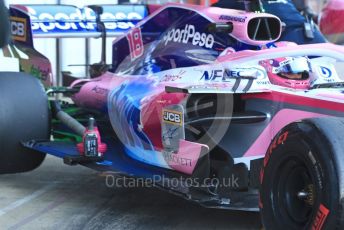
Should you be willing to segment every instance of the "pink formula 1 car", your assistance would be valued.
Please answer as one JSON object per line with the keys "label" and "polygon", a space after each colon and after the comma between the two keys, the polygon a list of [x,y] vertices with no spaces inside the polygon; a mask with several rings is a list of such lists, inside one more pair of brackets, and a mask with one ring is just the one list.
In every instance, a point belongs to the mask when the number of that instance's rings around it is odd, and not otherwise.
{"label": "pink formula 1 car", "polygon": [[[208,207],[261,212],[265,229],[342,229],[344,225],[343,203],[344,183],[344,83],[337,64],[344,61],[344,48],[332,44],[298,45],[283,42],[275,43],[281,33],[281,21],[273,15],[199,6],[170,4],[157,9],[151,6],[92,6],[81,9],[70,6],[11,6],[14,43],[7,49],[27,54],[29,58],[20,58],[22,70],[37,69],[36,75],[44,82],[47,89],[45,93],[38,80],[23,73],[1,73],[0,82],[0,149],[0,173],[22,172],[33,169],[41,163],[46,153],[62,158],[69,165],[80,164],[101,171],[115,172],[123,176],[147,179],[156,186]],[[111,66],[101,62],[90,66],[91,79],[77,79],[67,87],[49,87],[51,74],[49,61],[32,47],[32,37],[97,36],[131,29],[113,42]],[[74,103],[49,99],[47,95],[62,94]],[[73,76],[68,75],[64,80],[72,80]]]}

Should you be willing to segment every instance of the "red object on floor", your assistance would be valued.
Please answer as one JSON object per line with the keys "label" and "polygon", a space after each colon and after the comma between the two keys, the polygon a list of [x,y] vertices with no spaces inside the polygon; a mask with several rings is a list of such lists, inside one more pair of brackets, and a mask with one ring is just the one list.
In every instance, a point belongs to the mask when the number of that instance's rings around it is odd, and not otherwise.
{"label": "red object on floor", "polygon": [[94,127],[93,130],[86,129],[86,130],[83,136],[83,142],[77,144],[77,148],[79,152],[81,155],[85,155],[85,150],[84,146],[85,138],[86,136],[92,134],[96,135],[97,138],[98,148],[97,152],[100,154],[100,157],[104,155],[104,154],[107,150],[107,146],[106,144],[101,142],[101,136],[97,127]]}

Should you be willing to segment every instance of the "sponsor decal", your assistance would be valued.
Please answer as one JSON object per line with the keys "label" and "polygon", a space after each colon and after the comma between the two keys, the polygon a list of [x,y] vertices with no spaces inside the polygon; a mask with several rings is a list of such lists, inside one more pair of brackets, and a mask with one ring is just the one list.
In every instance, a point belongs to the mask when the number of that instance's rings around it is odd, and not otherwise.
{"label": "sponsor decal", "polygon": [[220,15],[219,18],[219,20],[224,20],[228,21],[239,22],[243,23],[245,22],[247,18],[246,16],[244,17],[235,16],[225,15]]}
{"label": "sponsor decal", "polygon": [[178,135],[178,134],[177,130],[178,132],[179,127],[170,127],[168,130],[163,132],[162,137],[163,141],[170,140],[168,139],[173,139],[174,137]]}
{"label": "sponsor decal", "polygon": [[182,75],[183,75],[187,72],[184,70],[180,70],[178,74],[166,74],[163,76],[161,81],[165,82],[166,81],[176,81],[182,79]]}
{"label": "sponsor decal", "polygon": [[[45,33],[54,31],[55,30],[59,30],[66,31],[70,30],[74,31],[79,32],[86,30],[96,31],[97,27],[95,21],[96,17],[92,9],[86,7],[83,9],[66,7],[66,8],[59,7],[60,11],[69,11],[67,12],[61,12],[54,10],[50,10],[46,8],[43,10],[38,10],[33,7],[29,7],[29,11],[32,22],[32,30],[41,32]],[[101,15],[101,19],[104,23],[107,30],[114,30],[119,29],[126,30],[134,27],[135,26],[133,22],[130,22],[130,20],[134,21],[136,20],[138,21],[143,19],[142,15],[136,12],[123,12],[119,11],[115,13],[107,12],[106,11]]]}
{"label": "sponsor decal", "polygon": [[202,78],[201,76],[200,80],[211,81],[216,81],[220,80],[224,82],[232,80],[238,78],[246,78],[253,79],[251,78],[258,79],[256,78],[262,79],[266,76],[265,75],[261,70],[255,68],[249,69],[250,68],[246,69],[220,69],[208,71],[208,70],[203,71]]}
{"label": "sponsor decal", "polygon": [[284,144],[284,143],[287,139],[289,134],[289,132],[287,131],[278,136],[279,137],[274,138],[273,142],[271,143],[266,154],[264,158],[263,165],[263,166],[260,171],[260,183],[262,184],[264,176],[264,169],[266,166],[272,154],[272,151],[278,147],[279,145]]}
{"label": "sponsor decal", "polygon": [[233,78],[237,78],[242,77],[240,72],[238,71],[232,71],[228,69],[217,69],[219,70],[205,71],[204,71],[202,76],[200,80],[213,81],[217,81],[220,77],[222,81],[227,81],[232,79]]}
{"label": "sponsor decal", "polygon": [[17,17],[10,17],[10,27],[13,40],[25,42],[27,38],[26,27],[27,23],[26,19]]}
{"label": "sponsor decal", "polygon": [[180,125],[181,127],[183,120],[183,116],[182,112],[175,111],[171,110],[168,110],[164,109],[163,112],[163,121],[167,123]]}
{"label": "sponsor decal", "polygon": [[318,230],[322,229],[322,227],[329,213],[329,210],[322,204],[320,204],[318,211],[316,215],[311,229],[314,230]]}
{"label": "sponsor decal", "polygon": [[[279,66],[277,67],[272,67],[272,71],[271,72],[275,74],[277,74],[281,72],[286,67],[284,66],[292,62],[293,60],[293,58],[286,58],[286,60],[284,60],[280,62],[279,61]],[[274,60],[270,60],[270,65],[272,65],[273,66],[275,61]]]}
{"label": "sponsor decal", "polygon": [[274,44],[276,43],[271,42],[273,43],[268,43],[260,46],[260,47],[262,50],[267,49],[276,48],[278,47]]}
{"label": "sponsor decal", "polygon": [[214,44],[215,40],[214,36],[210,34],[203,33],[197,32],[194,25],[192,25],[186,24],[184,29],[174,29],[170,30],[164,37],[163,40],[165,41],[165,45],[170,42],[174,42],[187,44],[188,43],[192,43],[192,45],[197,46],[209,48],[212,48]]}
{"label": "sponsor decal", "polygon": [[178,152],[180,145],[180,140],[186,139],[185,138],[185,132],[183,124],[183,119],[184,109],[182,105],[177,104],[175,105],[170,105],[162,110],[162,119],[163,121],[161,125],[161,133],[162,143],[165,150],[171,152]]}
{"label": "sponsor decal", "polygon": [[108,89],[103,88],[96,85],[93,89],[92,87],[92,91],[93,91],[98,94],[105,95],[107,95],[109,91]]}
{"label": "sponsor decal", "polygon": [[192,160],[187,158],[178,156],[178,154],[172,152],[168,152],[164,151],[163,154],[163,156],[167,163],[171,164],[172,165],[176,165],[187,166],[191,167],[192,165]]}
{"label": "sponsor decal", "polygon": [[289,132],[287,131],[283,133],[276,138],[274,140],[270,146],[269,145],[268,153],[264,160],[264,168],[267,164],[267,163],[269,160],[273,150],[277,148],[280,145],[284,143],[287,139]]}
{"label": "sponsor decal", "polygon": [[321,77],[326,78],[331,78],[332,76],[332,71],[328,68],[323,66],[319,66],[320,73]]}
{"label": "sponsor decal", "polygon": [[259,85],[269,85],[272,83],[268,80],[266,81],[257,81],[256,83]]}
{"label": "sponsor decal", "polygon": [[336,73],[336,72],[335,68],[331,65],[327,66],[317,66],[316,68],[316,72],[318,77],[312,81],[313,85],[315,83],[319,83],[316,81],[324,82],[328,83],[335,82],[338,77]]}

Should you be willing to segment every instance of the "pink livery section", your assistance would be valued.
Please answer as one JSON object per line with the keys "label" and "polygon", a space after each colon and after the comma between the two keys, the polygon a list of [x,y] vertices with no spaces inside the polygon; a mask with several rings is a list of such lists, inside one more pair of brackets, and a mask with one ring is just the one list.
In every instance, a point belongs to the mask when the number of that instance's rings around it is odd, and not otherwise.
{"label": "pink livery section", "polygon": [[325,35],[328,40],[334,43],[338,44],[342,44],[344,41],[344,26],[342,22],[343,22],[344,18],[344,2],[340,0],[331,0],[326,3],[326,4],[322,10],[321,14],[320,15],[319,24],[321,32]]}

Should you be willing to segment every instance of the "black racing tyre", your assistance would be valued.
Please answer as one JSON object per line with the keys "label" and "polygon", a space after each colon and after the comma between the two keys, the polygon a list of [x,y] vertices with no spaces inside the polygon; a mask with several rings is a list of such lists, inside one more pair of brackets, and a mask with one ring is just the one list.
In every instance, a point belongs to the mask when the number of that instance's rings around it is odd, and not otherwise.
{"label": "black racing tyre", "polygon": [[35,78],[27,74],[23,73],[0,72],[0,174],[26,172],[34,169],[40,165],[45,158],[45,154],[24,148],[20,142],[36,139],[48,139],[50,135],[50,115],[47,97],[41,83]]}
{"label": "black racing tyre", "polygon": [[266,230],[275,229],[283,230],[286,229],[290,230],[295,229],[312,229],[316,230],[325,229],[344,229],[344,223],[343,210],[344,184],[344,139],[342,134],[344,131],[344,120],[340,118],[315,118],[293,123],[285,127],[272,141],[265,157],[260,176],[260,207],[263,224]]}

